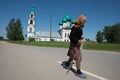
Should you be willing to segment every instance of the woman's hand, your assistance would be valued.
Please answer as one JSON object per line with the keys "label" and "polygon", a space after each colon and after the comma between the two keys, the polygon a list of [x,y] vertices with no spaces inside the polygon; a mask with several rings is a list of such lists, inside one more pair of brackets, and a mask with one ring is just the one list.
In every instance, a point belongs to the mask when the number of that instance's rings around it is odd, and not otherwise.
{"label": "woman's hand", "polygon": [[77,41],[80,43],[78,44],[82,44],[83,42],[83,40],[81,39]]}

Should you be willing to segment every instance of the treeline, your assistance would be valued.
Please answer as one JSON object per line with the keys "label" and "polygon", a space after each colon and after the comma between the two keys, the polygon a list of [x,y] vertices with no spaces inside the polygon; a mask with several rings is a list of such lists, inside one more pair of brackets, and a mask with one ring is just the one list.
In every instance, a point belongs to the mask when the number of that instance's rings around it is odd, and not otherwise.
{"label": "treeline", "polygon": [[96,37],[96,41],[100,43],[104,42],[111,43],[120,43],[120,23],[117,23],[117,24],[110,26],[105,26],[103,30],[104,31],[98,31]]}

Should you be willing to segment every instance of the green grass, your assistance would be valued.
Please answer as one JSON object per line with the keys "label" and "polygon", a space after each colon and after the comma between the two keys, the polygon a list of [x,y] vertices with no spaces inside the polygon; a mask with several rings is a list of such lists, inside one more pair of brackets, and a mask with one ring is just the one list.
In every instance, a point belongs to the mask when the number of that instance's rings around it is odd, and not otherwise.
{"label": "green grass", "polygon": [[[102,44],[96,43],[84,42],[84,44],[83,49],[92,50],[100,50],[111,51],[115,51],[120,52],[120,44],[115,44],[101,43]],[[12,42],[15,43],[26,45],[38,46],[51,47],[58,47],[65,48],[69,48],[69,42],[27,42],[24,41],[20,42]]]}
{"label": "green grass", "polygon": [[[18,44],[30,45],[37,46],[52,47],[59,47],[68,48],[69,47],[69,43],[65,42],[27,42],[21,41],[23,42],[17,42]],[[16,42],[15,42],[15,43],[16,43]]]}
{"label": "green grass", "polygon": [[101,50],[114,51],[120,51],[120,44],[116,44],[104,43],[98,44],[100,43],[90,43],[86,42],[84,45],[84,49],[97,50]]}

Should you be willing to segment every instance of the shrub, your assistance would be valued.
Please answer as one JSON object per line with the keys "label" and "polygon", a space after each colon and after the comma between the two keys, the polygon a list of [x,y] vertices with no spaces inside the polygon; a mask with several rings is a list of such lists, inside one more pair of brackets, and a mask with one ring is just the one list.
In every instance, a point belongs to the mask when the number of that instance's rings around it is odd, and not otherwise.
{"label": "shrub", "polygon": [[33,38],[29,38],[30,43],[31,42],[35,42],[35,39]]}

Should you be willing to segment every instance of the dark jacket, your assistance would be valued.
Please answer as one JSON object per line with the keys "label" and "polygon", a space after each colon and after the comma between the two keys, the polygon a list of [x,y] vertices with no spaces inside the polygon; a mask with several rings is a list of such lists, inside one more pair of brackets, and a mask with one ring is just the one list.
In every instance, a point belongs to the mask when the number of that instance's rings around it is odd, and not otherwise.
{"label": "dark jacket", "polygon": [[76,44],[78,43],[78,40],[80,40],[83,34],[83,32],[81,28],[76,28],[72,27],[71,32],[69,37],[70,41]]}

